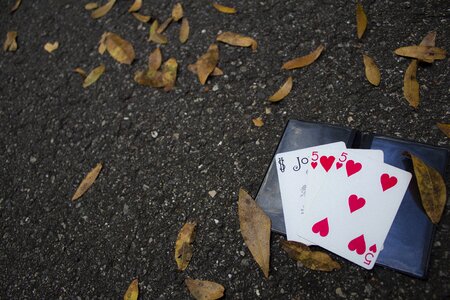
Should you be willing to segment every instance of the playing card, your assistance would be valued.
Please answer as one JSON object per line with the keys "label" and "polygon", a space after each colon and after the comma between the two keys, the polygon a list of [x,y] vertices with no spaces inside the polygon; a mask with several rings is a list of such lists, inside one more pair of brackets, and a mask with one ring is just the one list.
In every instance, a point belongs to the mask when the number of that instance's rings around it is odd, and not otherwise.
{"label": "playing card", "polygon": [[303,217],[298,219],[297,235],[341,256],[367,269],[371,269],[374,265],[379,254],[383,248],[383,244],[411,179],[410,173],[389,165],[372,160],[360,153],[356,153],[346,159],[339,171],[334,173],[332,177],[328,177],[326,183],[322,185],[316,196],[307,203],[307,212]]}

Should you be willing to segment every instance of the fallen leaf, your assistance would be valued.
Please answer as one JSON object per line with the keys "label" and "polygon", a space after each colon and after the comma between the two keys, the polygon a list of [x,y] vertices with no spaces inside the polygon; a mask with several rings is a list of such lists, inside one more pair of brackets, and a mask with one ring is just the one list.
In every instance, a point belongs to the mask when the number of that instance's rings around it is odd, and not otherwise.
{"label": "fallen leaf", "polygon": [[13,52],[17,50],[17,48],[18,48],[16,39],[17,37],[17,31],[8,31],[7,34],[6,39],[3,45],[3,50],[5,51],[9,51]]}
{"label": "fallen leaf", "polygon": [[135,12],[139,10],[141,8],[142,4],[142,0],[135,0],[134,2],[129,9],[128,12]]}
{"label": "fallen leaf", "polygon": [[410,153],[409,154],[412,159],[414,171],[420,193],[421,201],[426,213],[432,222],[435,224],[439,223],[447,200],[447,195],[445,182],[441,175],[438,171],[424,163],[420,158]]}
{"label": "fallen leaf", "polygon": [[321,45],[312,52],[307,55],[293,59],[283,64],[282,69],[287,69],[287,70],[299,68],[307,66],[313,63],[320,55],[324,49],[324,45]]}
{"label": "fallen leaf", "polygon": [[105,71],[105,67],[102,63],[100,66],[94,69],[88,74],[83,83],[83,87],[86,88],[88,87],[97,81]]}
{"label": "fallen leaf", "polygon": [[285,98],[290,92],[292,88],[293,84],[293,78],[290,76],[286,81],[280,88],[277,92],[274,93],[269,99],[270,102],[277,102]]}
{"label": "fallen leaf", "polygon": [[365,74],[368,81],[373,85],[378,86],[380,83],[381,78],[380,71],[374,60],[370,57],[366,55],[363,54],[363,58],[365,69]]}
{"label": "fallen leaf", "polygon": [[269,276],[270,250],[270,235],[271,223],[270,219],[251,197],[244,189],[240,188],[238,206],[238,212],[240,224],[240,229],[245,243],[249,249],[255,260],[261,268],[266,278]]}
{"label": "fallen leaf", "polygon": [[359,2],[357,2],[356,7],[356,17],[357,29],[357,33],[358,39],[361,39],[366,29],[367,25],[367,17],[362,6]]}
{"label": "fallen leaf", "polygon": [[429,32],[423,39],[419,45],[422,46],[435,47],[435,43],[436,35],[437,35],[436,31],[431,31],[433,32]]}
{"label": "fallen leaf", "polygon": [[217,45],[215,44],[211,44],[213,45],[210,45],[206,53],[201,56],[197,61],[196,63],[197,71],[197,75],[201,84],[203,85],[205,84],[208,77],[216,67],[219,57],[219,50]]}
{"label": "fallen leaf", "polygon": [[73,70],[73,71],[79,74],[84,78],[85,78],[87,74],[86,73],[82,68],[79,67]]}
{"label": "fallen leaf", "polygon": [[16,11],[19,7],[21,3],[21,0],[16,0],[15,4],[13,6],[10,11],[10,13],[12,13]]}
{"label": "fallen leaf", "polygon": [[98,8],[98,4],[95,2],[89,2],[91,3],[87,3],[84,8],[87,10],[92,10]]}
{"label": "fallen leaf", "polygon": [[445,50],[440,48],[427,46],[421,46],[414,45],[412,46],[402,47],[395,50],[395,54],[402,56],[413,58],[430,63],[434,62],[434,60],[438,60],[445,59],[446,54]]}
{"label": "fallen leaf", "polygon": [[179,35],[179,39],[181,43],[185,43],[188,39],[190,30],[188,21],[186,17],[183,17],[181,24],[180,32]]}
{"label": "fallen leaf", "polygon": [[74,201],[80,198],[92,185],[98,176],[102,168],[102,164],[98,163],[86,176],[82,181],[72,197],[72,201]]}
{"label": "fallen leaf", "polygon": [[167,18],[156,30],[156,32],[160,34],[164,32],[166,30],[173,20],[173,18],[171,17]]}
{"label": "fallen leaf", "polygon": [[143,15],[139,13],[135,12],[132,13],[133,17],[134,17],[138,20],[143,23],[146,23],[150,21],[151,17],[149,16]]}
{"label": "fallen leaf", "polygon": [[[211,72],[210,76],[221,76],[223,75],[223,71],[219,68],[217,67],[216,66],[212,72]],[[188,70],[194,74],[198,75],[197,74],[197,65],[195,64],[192,64],[188,65]]]}
{"label": "fallen leaf", "polygon": [[145,86],[155,87],[157,88],[164,87],[163,77],[162,76],[162,72],[158,71],[149,72],[151,71],[149,70],[145,71],[147,72],[142,71],[138,71],[135,73],[134,80],[139,84]]}
{"label": "fallen leaf", "polygon": [[116,1],[117,0],[109,0],[106,4],[96,9],[91,13],[91,17],[95,19],[102,17],[108,13],[114,5]]}
{"label": "fallen leaf", "polygon": [[127,41],[123,39],[118,35],[113,33],[108,33],[105,38],[104,42],[109,53],[114,59],[120,63],[127,64],[131,64],[135,57],[135,52],[132,44]]}
{"label": "fallen leaf", "polygon": [[123,299],[126,300],[137,300],[139,295],[139,291],[138,280],[137,278],[133,280],[132,280],[125,294]]}
{"label": "fallen leaf", "polygon": [[228,14],[235,14],[237,12],[235,8],[222,5],[217,3],[213,3],[213,7],[220,12]]}
{"label": "fallen leaf", "polygon": [[178,235],[175,246],[175,259],[179,270],[184,271],[187,267],[192,257],[192,243],[195,237],[195,229],[197,224],[196,221],[190,221],[185,223]]}
{"label": "fallen leaf", "polygon": [[286,251],[289,257],[298,261],[304,266],[312,270],[329,272],[335,270],[339,270],[341,267],[339,263],[335,261],[327,254],[323,252],[319,251],[311,251],[309,247],[300,243],[291,241],[282,240],[281,245],[283,250]]}
{"label": "fallen leaf", "polygon": [[159,69],[161,65],[162,61],[162,56],[161,51],[159,47],[158,47],[153,51],[151,52],[148,58],[148,68],[151,70],[155,70],[155,71]]}
{"label": "fallen leaf", "polygon": [[197,280],[189,278],[185,279],[185,283],[189,290],[189,291],[194,298],[198,300],[214,300],[223,297],[225,290],[223,286],[217,283],[211,281],[201,280]]}
{"label": "fallen leaf", "polygon": [[265,124],[264,123],[261,117],[256,117],[258,118],[253,118],[252,120],[253,124],[257,127],[261,127]]}
{"label": "fallen leaf", "polygon": [[239,34],[231,32],[225,32],[217,36],[216,40],[225,43],[229,44],[234,46],[247,47],[251,46],[252,51],[255,52],[257,48],[257,43],[254,39],[249,37],[243,36]]}
{"label": "fallen leaf", "polygon": [[157,30],[159,26],[159,24],[157,20],[155,20],[152,24],[150,28],[149,35],[149,41],[152,41],[156,43],[163,44],[167,43],[167,38],[163,35],[157,32]]}
{"label": "fallen leaf", "polygon": [[57,49],[58,49],[59,45],[59,42],[57,41],[53,43],[51,43],[49,42],[44,45],[44,48],[47,52],[51,53]]}
{"label": "fallen leaf", "polygon": [[175,22],[176,22],[182,18],[183,16],[183,9],[181,4],[180,3],[176,3],[178,4],[175,4],[172,10],[172,17]]}
{"label": "fallen leaf", "polygon": [[418,61],[414,59],[415,60],[412,60],[407,69],[404,75],[404,80],[403,93],[410,106],[414,107],[412,108],[417,108],[419,105],[420,98],[419,89],[419,84],[417,80],[416,75],[418,65]]}
{"label": "fallen leaf", "polygon": [[176,81],[177,69],[178,65],[175,59],[171,58],[165,62],[162,67],[163,80],[164,90],[166,91],[170,91],[174,86]]}
{"label": "fallen leaf", "polygon": [[450,124],[438,123],[437,122],[437,126],[449,139],[450,137]]}

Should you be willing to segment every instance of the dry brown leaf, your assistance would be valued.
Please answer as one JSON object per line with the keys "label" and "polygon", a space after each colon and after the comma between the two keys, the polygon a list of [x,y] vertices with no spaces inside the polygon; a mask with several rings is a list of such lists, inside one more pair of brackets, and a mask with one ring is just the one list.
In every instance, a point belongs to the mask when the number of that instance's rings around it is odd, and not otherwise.
{"label": "dry brown leaf", "polygon": [[[210,75],[211,76],[222,76],[224,74],[222,70],[219,68],[217,67],[216,66]],[[188,65],[188,70],[194,74],[198,75],[197,74],[197,65],[195,64],[192,64]]]}
{"label": "dry brown leaf", "polygon": [[421,201],[426,213],[432,222],[435,224],[439,223],[447,200],[447,195],[445,181],[439,172],[430,166],[429,166],[418,157],[410,153],[409,154],[412,159],[415,175],[420,193]]}
{"label": "dry brown leaf", "polygon": [[86,73],[82,68],[78,67],[79,68],[75,68],[73,71],[79,74],[84,78],[88,75]]}
{"label": "dry brown leaf", "polygon": [[147,70],[146,72],[142,71],[137,71],[134,77],[134,80],[139,84],[145,86],[155,87],[157,88],[164,87],[162,72],[153,70]]}
{"label": "dry brown leaf", "polygon": [[21,3],[21,0],[16,0],[15,4],[13,6],[10,11],[10,13],[12,13],[16,11],[19,7]]}
{"label": "dry brown leaf", "polygon": [[197,280],[189,278],[185,279],[185,283],[193,297],[198,300],[215,300],[223,297],[225,290],[223,286],[217,283],[209,281],[203,280]]}
{"label": "dry brown leaf", "polygon": [[246,47],[251,47],[252,51],[255,52],[257,48],[257,43],[254,39],[249,37],[243,36],[239,34],[231,32],[225,32],[217,36],[216,40],[225,43],[235,46]]}
{"label": "dry brown leaf", "polygon": [[101,77],[105,70],[105,68],[104,64],[101,64],[99,67],[95,68],[88,74],[83,83],[83,87],[86,88],[93,84],[94,83]]}
{"label": "dry brown leaf", "polygon": [[366,29],[367,25],[367,17],[362,6],[359,2],[357,2],[356,7],[356,15],[357,31],[357,35],[358,39],[361,39]]}
{"label": "dry brown leaf", "polygon": [[289,257],[298,261],[304,266],[312,270],[323,271],[329,272],[335,270],[339,270],[341,267],[339,263],[335,261],[327,254],[323,252],[319,251],[311,251],[309,247],[300,243],[291,241],[282,240],[281,245],[283,250],[286,251]]}
{"label": "dry brown leaf", "polygon": [[163,35],[157,32],[158,28],[159,28],[159,24],[157,20],[155,20],[152,24],[150,28],[149,35],[149,39],[147,40],[152,41],[156,43],[163,44],[164,44],[168,42],[167,38]]}
{"label": "dry brown leaf", "polygon": [[413,58],[430,63],[434,62],[434,60],[438,60],[445,59],[446,51],[443,49],[435,47],[423,46],[419,46],[415,45],[413,46],[402,47],[395,50],[395,54],[402,56]]}
{"label": "dry brown leaf", "polygon": [[438,123],[437,122],[437,126],[449,139],[450,137],[450,124]]}
{"label": "dry brown leaf", "polygon": [[370,57],[366,55],[363,54],[363,58],[365,69],[365,74],[368,81],[373,85],[377,86],[380,84],[381,76],[380,71],[374,60]]}
{"label": "dry brown leaf", "polygon": [[312,52],[304,56],[296,58],[287,62],[283,64],[282,69],[287,69],[287,70],[299,68],[307,66],[313,63],[321,54],[324,49],[324,45],[321,45]]}
{"label": "dry brown leaf", "polygon": [[156,32],[160,34],[164,32],[172,22],[173,20],[173,18],[171,17],[167,18],[156,30]]}
{"label": "dry brown leaf", "polygon": [[140,22],[145,23],[149,22],[151,18],[150,16],[143,15],[139,13],[135,12],[132,13],[132,14],[134,18],[135,18],[140,21]]}
{"label": "dry brown leaf", "polygon": [[406,71],[404,75],[404,83],[403,90],[404,96],[407,100],[410,106],[414,107],[412,108],[417,108],[419,105],[420,98],[419,89],[419,84],[417,80],[416,74],[418,65],[418,61],[414,59],[415,60],[412,60]]}
{"label": "dry brown leaf", "polygon": [[233,14],[237,13],[236,9],[232,7],[225,6],[217,3],[213,3],[213,7],[220,12],[228,14]]}
{"label": "dry brown leaf", "polygon": [[44,45],[44,48],[47,52],[51,53],[57,49],[58,49],[59,45],[59,42],[57,41],[53,43],[51,43],[49,42]]}
{"label": "dry brown leaf", "polygon": [[257,127],[261,127],[265,124],[264,123],[261,117],[256,117],[258,118],[253,118],[252,120],[253,124]]}
{"label": "dry brown leaf", "polygon": [[270,250],[270,237],[271,223],[270,219],[245,190],[240,187],[238,206],[238,212],[240,224],[240,229],[245,243],[249,249],[255,260],[261,268],[266,278],[269,276]]}
{"label": "dry brown leaf", "polygon": [[286,81],[280,88],[277,92],[274,93],[269,99],[270,102],[277,102],[285,98],[290,92],[292,88],[293,84],[293,78],[290,76]]}
{"label": "dry brown leaf", "polygon": [[129,9],[128,12],[135,12],[139,10],[141,8],[142,4],[142,0],[135,0],[134,2]]}
{"label": "dry brown leaf", "polygon": [[151,70],[155,70],[155,71],[159,69],[161,65],[162,61],[162,56],[161,51],[159,47],[158,47],[152,52],[151,52],[148,58],[148,68]]}
{"label": "dry brown leaf", "polygon": [[17,48],[18,48],[16,39],[17,37],[17,31],[8,31],[7,34],[6,39],[3,45],[3,50],[5,51],[9,51],[13,52],[17,50]]}
{"label": "dry brown leaf", "polygon": [[106,48],[109,53],[114,59],[120,63],[127,64],[131,64],[135,57],[135,52],[132,44],[127,41],[123,39],[118,35],[113,33],[108,33],[105,38],[104,42],[106,46]]}
{"label": "dry brown leaf", "polygon": [[171,58],[165,62],[162,67],[163,80],[164,88],[165,91],[170,91],[174,86],[176,81],[177,71],[178,64],[174,58]]}
{"label": "dry brown leaf", "polygon": [[117,0],[109,0],[106,4],[96,9],[91,13],[91,17],[95,19],[102,17],[108,13],[114,5],[116,1]]}
{"label": "dry brown leaf", "polygon": [[197,74],[200,82],[203,86],[205,84],[208,77],[216,67],[219,57],[219,50],[217,45],[215,44],[211,44],[213,45],[210,45],[206,53],[204,54],[197,60],[196,64],[197,70]]}
{"label": "dry brown leaf", "polygon": [[87,3],[84,8],[87,10],[92,10],[98,8],[98,4],[95,2],[89,2],[91,3]]}
{"label": "dry brown leaf", "polygon": [[422,46],[435,47],[435,43],[436,35],[437,35],[436,31],[431,31],[433,32],[429,32],[423,39],[419,45]]}
{"label": "dry brown leaf", "polygon": [[181,43],[185,43],[187,40],[189,36],[189,32],[190,30],[188,21],[186,17],[183,17],[182,19],[179,36],[179,39]]}
{"label": "dry brown leaf", "polygon": [[184,13],[183,14],[183,9],[181,4],[180,3],[176,3],[178,4],[175,4],[172,10],[172,20],[176,22],[182,18]]}
{"label": "dry brown leaf", "polygon": [[137,300],[139,295],[139,291],[138,280],[137,278],[133,280],[132,280],[123,298],[125,300]]}
{"label": "dry brown leaf", "polygon": [[196,221],[189,221],[184,224],[178,235],[175,246],[175,259],[179,270],[184,271],[187,267],[192,257],[192,245],[191,245],[194,240],[195,236],[195,230],[197,223]]}
{"label": "dry brown leaf", "polygon": [[71,200],[74,201],[80,198],[92,185],[98,176],[102,168],[102,164],[98,163],[86,176],[82,181],[73,195]]}

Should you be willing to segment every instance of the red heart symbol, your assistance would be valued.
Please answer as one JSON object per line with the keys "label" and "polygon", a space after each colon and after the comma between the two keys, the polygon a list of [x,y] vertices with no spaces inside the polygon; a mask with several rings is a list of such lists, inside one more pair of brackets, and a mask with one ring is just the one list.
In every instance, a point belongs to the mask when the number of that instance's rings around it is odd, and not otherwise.
{"label": "red heart symbol", "polygon": [[348,201],[349,206],[350,210],[350,213],[352,213],[357,210],[361,208],[365,205],[366,201],[364,198],[358,198],[358,196],[354,194],[353,194],[349,196]]}
{"label": "red heart symbol", "polygon": [[317,162],[312,162],[311,165],[314,170],[317,166]]}
{"label": "red heart symbol", "polygon": [[374,244],[368,249],[374,253],[378,252],[377,251],[377,249],[376,244]]}
{"label": "red heart symbol", "polygon": [[394,176],[392,176],[392,177],[385,173],[383,174],[382,174],[380,179],[383,191],[383,192],[396,185],[397,183],[397,178]]}
{"label": "red heart symbol", "polygon": [[323,167],[324,168],[326,172],[328,172],[332,166],[334,162],[335,158],[334,156],[328,156],[330,157],[324,156],[323,155],[320,159],[320,162]]}
{"label": "red heart symbol", "polygon": [[364,235],[361,235],[349,242],[348,247],[349,250],[352,251],[356,251],[356,253],[360,255],[364,254],[366,250],[366,246],[365,242]]}
{"label": "red heart symbol", "polygon": [[341,162],[337,162],[336,165],[336,169],[340,169],[343,165]]}
{"label": "red heart symbol", "polygon": [[361,164],[356,162],[356,164],[353,160],[349,160],[346,164],[346,169],[348,177],[349,177],[354,174],[358,172],[362,169],[362,165]]}
{"label": "red heart symbol", "polygon": [[312,231],[315,233],[319,233],[320,235],[320,236],[324,237],[328,235],[329,231],[328,219],[326,218],[316,223],[312,226]]}

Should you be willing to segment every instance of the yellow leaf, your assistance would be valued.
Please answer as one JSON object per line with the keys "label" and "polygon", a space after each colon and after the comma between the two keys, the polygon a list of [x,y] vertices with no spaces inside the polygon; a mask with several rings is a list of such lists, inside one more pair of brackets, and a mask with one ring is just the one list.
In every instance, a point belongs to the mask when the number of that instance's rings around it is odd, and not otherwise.
{"label": "yellow leaf", "polygon": [[161,51],[159,47],[157,47],[154,51],[150,53],[148,60],[148,68],[152,70],[157,70],[160,68],[162,61],[162,56]]}
{"label": "yellow leaf", "polygon": [[208,77],[216,67],[219,57],[219,53],[218,46],[215,44],[211,44],[213,45],[210,45],[206,53],[201,56],[197,61],[196,63],[197,69],[197,75],[201,84],[203,85],[205,84]]}
{"label": "yellow leaf", "polygon": [[128,12],[135,12],[139,10],[141,8],[142,4],[142,0],[135,0],[131,7],[129,8]]}
{"label": "yellow leaf", "polygon": [[95,2],[89,2],[91,3],[87,3],[84,8],[87,10],[92,10],[98,8],[98,4]]}
{"label": "yellow leaf", "polygon": [[110,54],[114,59],[120,63],[127,64],[131,64],[135,57],[135,53],[132,44],[127,41],[123,39],[118,35],[113,33],[109,33],[106,35],[105,42],[106,48]]}
{"label": "yellow leaf", "polygon": [[44,45],[44,48],[47,52],[51,53],[57,49],[58,49],[59,45],[59,42],[57,41],[53,43],[51,43],[49,42]]}
{"label": "yellow leaf", "polygon": [[203,280],[197,280],[188,278],[185,279],[185,283],[193,297],[198,300],[213,300],[221,298],[224,294],[224,290],[225,290],[223,286],[214,282]]}
{"label": "yellow leaf", "polygon": [[16,11],[19,7],[21,3],[21,0],[16,0],[15,4],[13,6],[10,11],[10,13],[12,13]]}
{"label": "yellow leaf", "polygon": [[429,32],[423,39],[420,44],[420,46],[422,46],[435,47],[435,43],[436,35],[437,35],[436,31],[431,31],[433,32]]}
{"label": "yellow leaf", "polygon": [[438,123],[437,122],[437,126],[449,139],[450,137],[450,124]]}
{"label": "yellow leaf", "polygon": [[307,55],[293,59],[283,64],[282,69],[287,69],[287,70],[299,68],[307,66],[313,63],[320,55],[324,49],[324,45],[321,45],[312,52]]}
{"label": "yellow leaf", "polygon": [[368,81],[373,85],[378,86],[380,83],[381,78],[380,71],[374,60],[370,57],[366,55],[363,54],[363,59],[365,67],[365,74]]}
{"label": "yellow leaf", "polygon": [[190,221],[185,223],[178,235],[175,246],[175,259],[179,270],[184,271],[187,267],[192,257],[192,243],[195,237],[195,229],[197,224],[196,221]]}
{"label": "yellow leaf", "polygon": [[158,28],[159,28],[159,24],[157,20],[155,20],[152,24],[150,28],[149,35],[149,39],[147,40],[152,41],[156,43],[163,44],[164,44],[168,42],[167,38],[163,35],[157,32]]}
{"label": "yellow leaf", "polygon": [[13,52],[17,50],[18,47],[17,44],[16,40],[17,36],[17,31],[8,31],[7,34],[6,39],[3,45],[3,50],[5,51],[9,51]]}
{"label": "yellow leaf", "polygon": [[253,124],[257,127],[261,127],[265,124],[264,123],[261,117],[257,117],[257,118],[252,119]]}
{"label": "yellow leaf", "polygon": [[445,50],[440,48],[427,46],[419,46],[415,45],[413,46],[402,47],[395,50],[395,54],[402,56],[413,58],[424,61],[430,63],[434,62],[434,60],[438,60],[445,59],[446,54]]}
{"label": "yellow leaf", "polygon": [[367,25],[367,17],[362,6],[359,2],[357,2],[356,7],[356,17],[357,29],[357,33],[358,39],[361,39],[366,29]]}
{"label": "yellow leaf", "polygon": [[217,36],[216,40],[225,43],[229,44],[234,46],[247,47],[251,46],[252,51],[255,52],[257,48],[257,43],[254,39],[249,37],[243,36],[239,34],[231,32],[225,32]]}
{"label": "yellow leaf", "polygon": [[183,17],[182,21],[179,35],[179,39],[181,43],[185,43],[187,40],[189,36],[189,32],[190,30],[188,21],[186,17]]}
{"label": "yellow leaf", "polygon": [[418,61],[414,59],[415,60],[412,60],[406,71],[404,75],[404,81],[403,92],[404,96],[409,103],[409,105],[413,107],[413,108],[417,108],[419,105],[420,98],[419,89],[419,84],[417,80],[416,75],[418,65]]}
{"label": "yellow leaf", "polygon": [[79,67],[73,70],[73,71],[79,74],[84,78],[85,78],[87,74],[86,73],[82,68]]}
{"label": "yellow leaf", "polygon": [[72,198],[72,202],[80,198],[91,186],[94,182],[98,176],[102,168],[102,164],[98,163],[86,176],[82,181],[74,194]]}
{"label": "yellow leaf", "polygon": [[172,17],[168,17],[156,30],[156,32],[160,34],[164,32],[166,30],[173,20],[173,18]]}
{"label": "yellow leaf", "polygon": [[175,4],[172,10],[172,19],[176,22],[182,18],[183,16],[183,9],[181,4],[180,3],[176,3],[178,4]]}
{"label": "yellow leaf", "polygon": [[165,91],[169,91],[174,87],[176,79],[177,71],[178,64],[174,58],[171,58],[165,62],[162,68],[162,69],[164,88]]}
{"label": "yellow leaf", "polygon": [[[216,66],[212,72],[211,72],[210,76],[221,76],[223,75],[223,71],[219,68],[217,67]],[[188,65],[188,70],[194,74],[198,75],[197,74],[197,65],[195,64],[192,64]]]}
{"label": "yellow leaf", "polygon": [[106,46],[105,42],[106,38],[109,34],[109,32],[104,32],[101,37],[100,41],[99,42],[98,52],[103,55],[106,50]]}
{"label": "yellow leaf", "polygon": [[287,252],[290,257],[302,263],[303,266],[312,270],[323,271],[329,272],[334,270],[338,270],[341,268],[340,264],[335,261],[327,254],[323,252],[319,251],[311,251],[308,246],[296,242],[283,240],[281,245],[283,250]]}
{"label": "yellow leaf", "polygon": [[420,158],[410,153],[412,160],[415,174],[421,198],[421,201],[426,213],[432,222],[435,224],[439,223],[447,200],[447,195],[445,182],[441,175],[438,171],[424,163]]}
{"label": "yellow leaf", "polygon": [[139,13],[134,12],[132,13],[133,17],[134,17],[138,20],[143,23],[147,23],[152,18],[149,16],[143,15]]}
{"label": "yellow leaf", "polygon": [[277,92],[272,95],[269,99],[269,101],[273,102],[277,102],[285,98],[290,92],[292,88],[293,84],[293,78],[290,76]]}
{"label": "yellow leaf", "polygon": [[235,8],[231,7],[228,7],[217,3],[213,3],[213,7],[220,12],[228,14],[235,14],[237,12]]}
{"label": "yellow leaf", "polygon": [[126,300],[137,300],[139,295],[139,291],[138,280],[136,277],[130,284],[125,294],[123,299]]}
{"label": "yellow leaf", "polygon": [[108,13],[114,5],[116,1],[117,0],[109,0],[106,4],[96,9],[91,13],[91,17],[94,19],[96,19],[102,17]]}
{"label": "yellow leaf", "polygon": [[134,79],[137,83],[141,85],[159,88],[160,87],[164,87],[163,75],[162,72],[154,70],[148,70],[147,72],[139,71],[137,71],[134,77]]}
{"label": "yellow leaf", "polygon": [[88,74],[83,83],[83,87],[86,88],[88,87],[97,81],[105,71],[105,67],[102,63],[100,66],[94,69]]}
{"label": "yellow leaf", "polygon": [[271,223],[270,219],[251,197],[242,187],[239,192],[238,211],[241,233],[245,243],[249,249],[255,260],[261,268],[266,278],[269,276],[270,250],[270,235]]}

